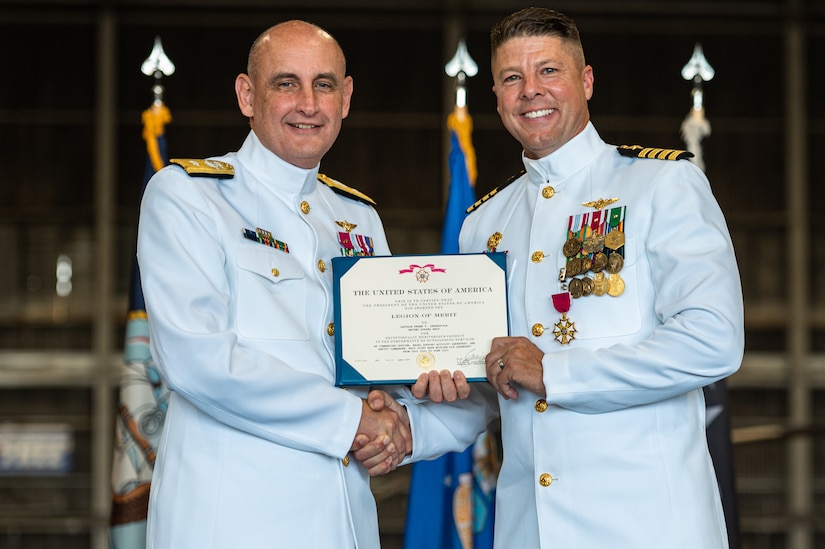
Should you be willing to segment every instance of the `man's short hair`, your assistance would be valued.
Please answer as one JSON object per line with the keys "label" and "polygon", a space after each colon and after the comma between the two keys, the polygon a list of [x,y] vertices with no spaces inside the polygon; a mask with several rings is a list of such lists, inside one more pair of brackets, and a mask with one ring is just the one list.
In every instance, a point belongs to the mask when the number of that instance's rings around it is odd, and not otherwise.
{"label": "man's short hair", "polygon": [[553,36],[561,39],[579,55],[582,66],[584,66],[584,55],[579,33],[576,23],[572,18],[548,8],[530,7],[516,12],[506,17],[494,26],[490,31],[491,49],[491,54],[494,59],[497,50],[505,42],[513,38],[526,37]]}

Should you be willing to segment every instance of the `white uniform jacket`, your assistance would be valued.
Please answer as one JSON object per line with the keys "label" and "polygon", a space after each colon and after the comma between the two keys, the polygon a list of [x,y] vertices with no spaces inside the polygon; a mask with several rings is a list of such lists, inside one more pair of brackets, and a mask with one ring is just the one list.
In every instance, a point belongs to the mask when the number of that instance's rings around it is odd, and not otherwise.
{"label": "white uniform jacket", "polygon": [[[158,548],[377,548],[379,544],[376,509],[365,468],[347,456],[359,423],[365,391],[348,391],[334,387],[333,310],[331,258],[348,253],[387,255],[389,250],[381,221],[372,206],[337,193],[318,179],[318,168],[306,170],[287,164],[263,147],[252,132],[238,152],[213,159],[233,164],[234,178],[192,177],[177,165],[164,168],[149,182],[143,199],[139,227],[138,256],[149,321],[152,353],[172,393],[152,481],[147,546]],[[466,448],[478,431],[469,427],[476,403],[436,407],[407,400],[414,436],[414,459]],[[354,224],[347,241],[337,221]],[[486,405],[480,413],[492,413]]]}
{"label": "white uniform jacket", "polygon": [[[509,305],[512,335],[529,337],[545,354],[542,362],[546,401],[521,388],[517,400],[500,400],[504,451],[503,465],[497,487],[495,542],[496,548],[633,549],[716,549],[728,547],[723,512],[705,436],[705,407],[701,388],[736,372],[744,349],[742,293],[734,252],[722,213],[701,170],[688,161],[627,158],[602,141],[591,123],[560,150],[537,161],[524,159],[526,173],[491,197],[466,218],[460,237],[461,252],[484,252],[492,235],[501,233],[497,251],[507,251]],[[589,295],[573,299],[567,314],[576,338],[563,346],[556,337],[562,312],[555,310],[551,295],[560,293],[559,272],[567,264],[563,250],[569,227],[600,207],[604,210],[624,207],[624,266],[619,273],[626,286],[621,295]],[[601,199],[619,199],[608,205],[582,205]]]}

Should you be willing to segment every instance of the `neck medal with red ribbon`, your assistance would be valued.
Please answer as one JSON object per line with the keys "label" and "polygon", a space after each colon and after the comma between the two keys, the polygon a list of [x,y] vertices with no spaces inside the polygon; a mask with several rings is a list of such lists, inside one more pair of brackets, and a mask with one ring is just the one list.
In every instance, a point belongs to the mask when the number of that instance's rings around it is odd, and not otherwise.
{"label": "neck medal with red ribbon", "polygon": [[617,198],[584,203],[584,206],[595,207],[597,211],[574,215],[569,218],[563,253],[566,258],[565,266],[560,270],[559,281],[562,292],[552,295],[554,308],[563,315],[553,329],[556,340],[562,345],[569,344],[575,337],[577,330],[566,314],[570,310],[571,300],[591,295],[602,296],[606,294],[616,298],[623,293],[625,285],[619,273],[624,265],[624,226],[626,206],[607,209],[601,209],[617,201]]}

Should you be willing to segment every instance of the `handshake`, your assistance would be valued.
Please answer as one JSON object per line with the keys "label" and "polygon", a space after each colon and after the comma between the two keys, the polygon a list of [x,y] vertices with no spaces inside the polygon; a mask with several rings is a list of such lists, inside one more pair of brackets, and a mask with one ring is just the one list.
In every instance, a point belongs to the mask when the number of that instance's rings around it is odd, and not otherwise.
{"label": "handshake", "polygon": [[409,417],[406,409],[384,390],[371,390],[366,400],[362,400],[362,413],[360,423],[351,448],[352,455],[366,467],[371,477],[382,475],[396,469],[403,459],[412,452],[412,438]]}
{"label": "handshake", "polygon": [[[373,390],[363,402],[361,421],[351,448],[354,457],[368,469],[370,476],[378,476],[394,470],[407,456],[412,454],[412,438],[408,410],[383,390]],[[491,387],[505,399],[517,399],[519,394],[516,386],[546,398],[546,390],[543,378],[543,352],[533,343],[525,337],[498,337],[493,339],[490,352],[485,357],[487,379]],[[421,374],[411,389],[413,396],[419,399],[429,396],[429,401],[436,403],[469,398],[470,386],[462,371],[433,371]]]}
{"label": "handshake", "polygon": [[[395,470],[404,458],[412,454],[413,445],[409,416],[405,407],[399,403],[389,394],[382,390],[371,390],[366,400],[362,400],[362,414],[358,430],[350,450],[356,459],[364,465],[372,477],[382,475]],[[412,388],[413,395],[419,398],[429,395],[431,401],[438,402],[445,400],[451,402],[458,398],[465,399],[469,394],[469,385],[461,372],[456,372],[454,377],[448,370],[440,372],[433,371],[421,375]]]}

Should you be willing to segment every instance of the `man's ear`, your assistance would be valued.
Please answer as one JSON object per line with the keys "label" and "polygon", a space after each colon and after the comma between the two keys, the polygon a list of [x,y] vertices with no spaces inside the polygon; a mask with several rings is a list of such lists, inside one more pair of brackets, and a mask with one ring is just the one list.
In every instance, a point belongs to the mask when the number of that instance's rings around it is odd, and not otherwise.
{"label": "man's ear", "polygon": [[240,74],[236,77],[235,86],[235,90],[240,110],[245,117],[252,118],[254,113],[253,110],[253,87],[252,82],[249,76],[245,74]]}
{"label": "man's ear", "polygon": [[590,100],[592,98],[594,90],[594,72],[592,66],[587,65],[583,72],[582,78],[586,100]]}
{"label": "man's ear", "polygon": [[347,118],[350,108],[351,102],[352,93],[353,95],[354,84],[353,80],[351,76],[346,76],[343,83],[343,95],[342,114],[342,118]]}

